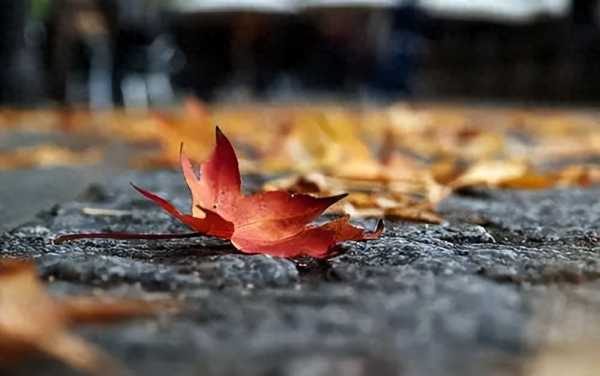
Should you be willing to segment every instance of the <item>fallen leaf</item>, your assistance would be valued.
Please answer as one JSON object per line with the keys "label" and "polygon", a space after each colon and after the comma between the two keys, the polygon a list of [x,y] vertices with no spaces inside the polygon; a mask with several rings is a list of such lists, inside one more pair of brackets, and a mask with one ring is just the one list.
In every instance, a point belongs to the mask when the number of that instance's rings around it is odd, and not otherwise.
{"label": "fallen leaf", "polygon": [[525,363],[523,374],[529,376],[552,376],[559,375],[582,376],[593,376],[597,375],[600,368],[600,360],[597,355],[600,347],[597,341],[573,341],[574,343],[560,346],[558,345],[541,347],[534,352],[534,356]]}
{"label": "fallen leaf", "polygon": [[[435,213],[435,206],[455,190],[481,186],[494,188],[539,189],[560,186],[588,186],[600,182],[596,166],[600,160],[600,120],[592,111],[536,109],[519,110],[499,107],[396,103],[388,106],[318,104],[304,105],[299,104],[273,105],[252,103],[242,104],[206,104],[190,97],[180,108],[165,109],[159,115],[153,111],[97,111],[69,110],[20,111],[0,109],[0,131],[49,133],[60,132],[75,136],[94,137],[105,144],[125,142],[134,147],[126,154],[134,168],[173,167],[180,162],[180,141],[185,139],[187,152],[200,160],[207,158],[214,146],[213,124],[223,124],[230,140],[236,145],[239,168],[243,173],[255,173],[265,176],[293,173],[302,177],[295,188],[290,184],[278,189],[327,196],[348,192],[348,199],[329,208],[330,212],[380,218],[386,214],[376,201],[389,198],[398,203],[395,212],[411,213],[414,205],[429,205]],[[18,166],[80,163],[87,160],[82,154],[62,158],[58,153],[38,152],[23,148],[26,153],[4,153],[5,165]],[[318,187],[323,182],[309,181],[315,175],[324,176],[325,186]],[[191,214],[201,215],[196,207]]]}
{"label": "fallen leaf", "polygon": [[455,180],[448,184],[454,189],[476,186],[498,186],[505,181],[508,180],[521,178],[527,174],[529,167],[524,161],[509,161],[494,160],[490,161],[481,161],[471,166]]}
{"label": "fallen leaf", "polygon": [[100,150],[94,148],[90,148],[82,150],[74,150],[54,145],[47,144],[37,145],[39,146],[19,148],[3,152],[0,152],[0,170],[10,170],[20,168],[61,166],[93,164],[98,162],[102,159],[102,154]]}
{"label": "fallen leaf", "polygon": [[84,298],[54,298],[47,294],[43,286],[39,281],[33,264],[27,262],[10,260],[12,261],[0,261],[0,363],[8,363],[17,361],[33,352],[45,353],[67,363],[73,367],[94,374],[113,374],[124,373],[123,367],[99,349],[68,331],[68,327],[77,323],[103,323],[151,314],[163,309],[160,304],[135,300]]}
{"label": "fallen leaf", "polygon": [[571,165],[558,172],[556,175],[557,186],[579,186],[586,187],[600,182],[600,170],[597,166],[575,165]]}
{"label": "fallen leaf", "polygon": [[557,172],[552,172],[542,173],[535,171],[526,161],[521,160],[517,161],[483,161],[476,163],[465,171],[462,175],[447,184],[449,188],[456,190],[468,187],[483,186],[483,187],[521,189],[543,189],[558,186],[579,186],[583,187],[591,185],[600,181],[600,173],[598,169],[590,166],[576,165],[569,166]]}
{"label": "fallen leaf", "polygon": [[514,160],[510,161],[502,160],[494,160],[490,161],[480,161],[471,166],[461,175],[456,179],[447,185],[455,190],[464,188],[479,186],[524,189],[538,189],[547,188],[553,186],[556,180],[551,177],[539,174],[533,170],[527,162],[522,160]]}
{"label": "fallen leaf", "polygon": [[414,190],[417,185],[412,183],[393,181],[382,187],[380,183],[370,186],[363,184],[356,185],[356,180],[330,177],[317,173],[288,177],[270,181],[263,187],[266,191],[281,189],[291,193],[312,193],[320,195],[330,195],[345,191],[349,192],[347,199],[342,205],[336,205],[332,207],[332,212],[339,212],[347,214],[354,218],[374,217],[378,218],[385,217],[391,219],[401,219],[406,221],[438,224],[443,222],[443,218],[435,211],[435,205],[450,193],[450,189],[424,177],[417,190],[424,193],[421,198],[415,197]]}
{"label": "fallen leaf", "polygon": [[[310,256],[320,258],[331,256],[337,243],[349,240],[365,240],[378,238],[383,231],[383,221],[379,222],[375,231],[370,232],[350,225],[348,216],[320,225],[309,225],[329,207],[346,196],[346,194],[321,198],[302,194],[292,194],[282,191],[261,192],[251,195],[244,195],[241,191],[241,179],[236,155],[231,143],[217,127],[216,132],[216,146],[209,159],[201,165],[200,172],[185,154],[181,153],[181,164],[184,177],[192,196],[192,214],[183,214],[171,204],[157,195],[134,186],[137,191],[155,203],[172,216],[199,233],[229,239],[236,248],[245,253],[260,253],[284,257]],[[59,242],[78,238],[110,237],[111,234],[78,234],[59,237],[54,241]],[[153,236],[139,234],[145,238]],[[126,234],[117,237],[122,240]],[[131,234],[130,238],[134,238],[137,234]],[[202,176],[201,180],[198,176],[199,171]]]}
{"label": "fallen leaf", "polygon": [[385,217],[391,219],[398,219],[411,222],[417,222],[435,224],[440,224],[444,222],[444,219],[430,207],[427,205],[415,205],[413,206],[403,206],[391,207],[384,210]]}

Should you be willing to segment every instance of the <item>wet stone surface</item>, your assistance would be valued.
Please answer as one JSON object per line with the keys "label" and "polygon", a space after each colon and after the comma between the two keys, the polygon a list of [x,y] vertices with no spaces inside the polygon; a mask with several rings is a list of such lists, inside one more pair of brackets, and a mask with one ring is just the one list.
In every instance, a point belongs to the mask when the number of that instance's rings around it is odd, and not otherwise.
{"label": "wet stone surface", "polygon": [[[348,252],[325,263],[312,260],[293,261],[259,255],[250,256],[237,253],[227,242],[206,238],[171,241],[82,240],[57,246],[51,240],[60,233],[112,231],[163,233],[188,231],[130,188],[129,180],[172,200],[180,209],[188,206],[188,193],[178,172],[135,173],[89,188],[75,201],[49,208],[32,221],[0,235],[1,256],[34,258],[42,275],[52,281],[49,288],[56,295],[83,293],[99,289],[108,294],[136,296],[162,294],[184,300],[186,308],[178,315],[139,320],[111,326],[77,328],[78,332],[127,365],[135,375],[359,375],[519,375],[541,346],[556,342],[544,328],[557,328],[568,313],[579,312],[592,325],[596,311],[600,311],[599,266],[600,190],[479,191],[447,199],[440,208],[449,222],[441,226],[387,222],[385,234],[377,241],[344,244]],[[42,371],[46,375],[76,374],[55,361],[38,359],[11,371],[16,375]],[[575,336],[596,335],[585,330],[566,332]],[[374,219],[360,223],[373,228]],[[108,214],[95,209],[112,209]]]}

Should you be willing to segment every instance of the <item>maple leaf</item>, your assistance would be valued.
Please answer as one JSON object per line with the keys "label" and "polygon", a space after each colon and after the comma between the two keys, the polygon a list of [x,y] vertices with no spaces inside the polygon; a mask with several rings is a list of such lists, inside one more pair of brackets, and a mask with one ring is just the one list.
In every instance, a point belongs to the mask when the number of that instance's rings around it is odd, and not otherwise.
{"label": "maple leaf", "polygon": [[[259,253],[283,257],[313,256],[320,259],[335,254],[334,248],[339,242],[351,240],[358,241],[378,238],[383,231],[383,221],[379,222],[375,231],[368,231],[355,227],[349,223],[349,217],[344,217],[322,225],[309,225],[328,208],[347,194],[319,198],[304,194],[292,194],[282,191],[261,192],[251,195],[244,195],[241,190],[241,180],[237,157],[232,145],[219,128],[216,128],[216,146],[208,160],[198,169],[182,151],[180,157],[183,174],[192,196],[192,214],[184,214],[163,198],[136,186],[133,187],[144,196],[155,203],[172,216],[199,233],[231,240],[232,244],[241,251],[247,253]],[[152,239],[169,237],[168,235],[112,234],[77,234],[58,237],[55,242],[80,238],[105,237],[121,238],[140,238]]]}
{"label": "maple leaf", "polygon": [[123,300],[82,297],[57,299],[48,295],[39,280],[34,265],[27,261],[0,261],[0,365],[14,362],[33,352],[42,352],[61,360],[74,367],[92,373],[99,374],[124,373],[121,366],[100,350],[79,337],[68,332],[67,328],[71,325],[79,323],[102,323],[144,315],[149,315],[165,308],[157,303],[134,300]]}

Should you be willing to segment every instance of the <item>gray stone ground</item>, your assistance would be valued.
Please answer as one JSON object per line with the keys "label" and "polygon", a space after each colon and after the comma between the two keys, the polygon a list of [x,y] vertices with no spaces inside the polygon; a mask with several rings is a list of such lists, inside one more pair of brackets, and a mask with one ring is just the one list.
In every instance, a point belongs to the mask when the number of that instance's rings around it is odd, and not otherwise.
{"label": "gray stone ground", "polygon": [[[449,223],[437,226],[387,221],[383,238],[365,243],[346,243],[347,253],[324,263],[237,254],[228,243],[208,238],[154,242],[140,241],[84,240],[56,246],[50,242],[57,234],[90,231],[138,231],[156,233],[188,231],[128,187],[129,180],[172,199],[181,209],[188,206],[188,193],[178,172],[132,173],[87,188],[76,200],[48,208],[26,224],[0,235],[0,251],[3,256],[34,257],[43,277],[52,277],[51,291],[57,295],[85,293],[100,289],[107,293],[122,296],[171,296],[185,301],[185,309],[178,315],[139,320],[117,325],[81,327],[75,330],[127,365],[135,375],[286,375],[293,376],[352,375],[546,375],[534,369],[544,349],[596,342],[600,338],[597,314],[600,310],[599,265],[600,189],[558,189],[534,192],[479,190],[450,198],[441,205]],[[8,372],[14,375],[60,375],[74,372],[52,360],[34,358]],[[120,216],[85,215],[82,208],[103,208],[125,210]],[[365,226],[374,226],[375,221],[364,221]]]}

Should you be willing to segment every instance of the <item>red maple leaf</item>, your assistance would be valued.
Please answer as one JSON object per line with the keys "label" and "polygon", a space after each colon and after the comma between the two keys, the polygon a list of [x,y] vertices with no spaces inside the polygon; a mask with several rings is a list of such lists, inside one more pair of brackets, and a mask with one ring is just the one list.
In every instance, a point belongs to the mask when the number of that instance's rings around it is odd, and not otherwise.
{"label": "red maple leaf", "polygon": [[[346,194],[328,197],[318,198],[303,194],[291,194],[284,191],[263,192],[245,196],[241,191],[241,179],[236,154],[231,144],[222,132],[216,128],[216,147],[207,161],[197,168],[185,154],[181,153],[181,167],[192,196],[192,214],[184,214],[163,198],[134,185],[134,188],[144,196],[157,204],[172,216],[199,233],[230,240],[235,247],[244,253],[258,253],[284,257],[312,256],[318,258],[326,258],[336,253],[335,246],[340,242],[351,240],[358,241],[378,238],[383,233],[383,221],[379,222],[375,231],[366,231],[350,224],[348,215],[321,225],[310,224],[330,206],[346,196]],[[68,235],[57,238],[55,242],[83,238],[97,237],[114,238],[145,238],[149,239],[183,237],[191,234],[172,235],[119,234],[82,234]]]}

